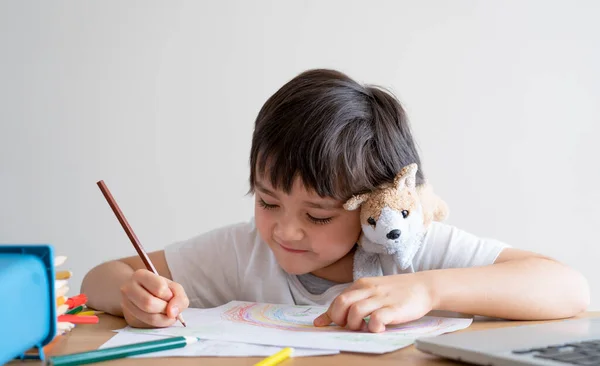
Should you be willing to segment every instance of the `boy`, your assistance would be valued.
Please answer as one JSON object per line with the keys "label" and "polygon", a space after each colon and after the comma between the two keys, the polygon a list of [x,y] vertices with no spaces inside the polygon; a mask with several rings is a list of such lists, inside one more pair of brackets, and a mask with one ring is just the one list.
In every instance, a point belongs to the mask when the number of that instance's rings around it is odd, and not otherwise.
{"label": "boy", "polygon": [[[378,88],[360,85],[344,74],[331,70],[310,70],[299,75],[287,83],[266,102],[256,119],[250,158],[250,186],[256,200],[254,217],[250,221],[220,228],[149,254],[161,276],[148,272],[137,256],[104,263],[91,270],[84,279],[82,289],[88,296],[91,307],[124,317],[133,327],[165,327],[174,323],[176,315],[188,307],[213,307],[235,300],[277,303],[329,305],[328,311],[315,320],[316,327],[334,323],[355,330],[384,331],[386,325],[416,320],[433,309],[445,310],[511,319],[548,319],[570,317],[586,309],[589,302],[589,285],[578,272],[542,255],[515,249],[495,240],[484,240],[450,225],[432,222],[411,267],[405,270],[395,269],[383,276],[352,281],[354,248],[361,231],[358,211],[345,211],[341,205],[353,195],[370,191],[382,184],[391,182],[402,167],[411,163],[418,163],[417,185],[424,181],[420,160],[403,108],[392,95]],[[362,320],[369,315],[368,325]]]}

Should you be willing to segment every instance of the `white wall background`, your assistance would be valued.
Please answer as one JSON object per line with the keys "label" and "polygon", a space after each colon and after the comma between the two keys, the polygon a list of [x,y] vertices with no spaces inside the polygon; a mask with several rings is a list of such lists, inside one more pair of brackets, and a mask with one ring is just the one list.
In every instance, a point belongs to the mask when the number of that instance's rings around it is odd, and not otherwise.
{"label": "white wall background", "polygon": [[600,146],[600,1],[295,1],[125,1],[38,2],[0,1],[0,243],[52,243],[59,254],[67,254],[74,273],[73,286],[76,292],[86,271],[104,260],[136,254],[95,183],[103,178],[148,251],[252,215],[252,199],[246,196],[250,140],[254,119],[264,100],[285,82],[307,68],[330,67],[344,71],[359,81],[385,85],[395,91],[408,110],[422,154],[425,171],[452,209],[449,222],[478,235],[496,237],[520,248],[546,253],[584,272],[593,285],[592,309],[600,310],[600,210]]}

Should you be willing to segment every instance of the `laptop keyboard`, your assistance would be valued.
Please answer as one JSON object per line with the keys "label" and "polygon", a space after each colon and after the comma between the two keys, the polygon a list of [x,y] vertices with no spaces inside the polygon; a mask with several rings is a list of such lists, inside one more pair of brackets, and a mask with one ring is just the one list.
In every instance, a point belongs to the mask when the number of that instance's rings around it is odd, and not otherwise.
{"label": "laptop keyboard", "polygon": [[516,350],[511,352],[515,354],[528,355],[538,358],[547,359],[568,364],[589,366],[594,365],[600,365],[600,339],[594,340],[556,345],[552,345],[547,347]]}

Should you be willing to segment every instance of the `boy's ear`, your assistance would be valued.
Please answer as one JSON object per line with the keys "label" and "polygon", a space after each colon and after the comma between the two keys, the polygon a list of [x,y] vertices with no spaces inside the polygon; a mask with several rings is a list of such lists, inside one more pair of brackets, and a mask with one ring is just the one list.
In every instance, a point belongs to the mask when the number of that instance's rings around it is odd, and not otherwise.
{"label": "boy's ear", "polygon": [[345,210],[351,211],[357,209],[364,202],[370,197],[370,193],[366,193],[358,195],[357,195],[350,198],[343,206]]}
{"label": "boy's ear", "polygon": [[418,168],[417,164],[413,163],[404,167],[396,176],[394,180],[394,187],[399,190],[405,188],[412,189],[416,187],[416,175]]}

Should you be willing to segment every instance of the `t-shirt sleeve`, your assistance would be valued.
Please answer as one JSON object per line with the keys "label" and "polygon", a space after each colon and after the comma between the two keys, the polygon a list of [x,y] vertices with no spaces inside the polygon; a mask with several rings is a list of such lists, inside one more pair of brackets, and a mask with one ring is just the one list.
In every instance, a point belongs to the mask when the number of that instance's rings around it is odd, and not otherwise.
{"label": "t-shirt sleeve", "polygon": [[183,286],[190,301],[190,307],[205,308],[219,306],[236,299],[240,287],[239,248],[245,246],[248,239],[247,231],[247,224],[237,224],[213,230],[184,241],[174,243],[164,248],[165,255],[168,266],[174,281],[179,283]]}
{"label": "t-shirt sleeve", "polygon": [[430,226],[426,235],[422,246],[413,259],[413,267],[415,271],[422,271],[438,269],[455,268],[463,268],[488,265],[493,264],[496,259],[502,250],[511,246],[498,240],[486,238],[482,238],[447,224],[437,222],[433,222]]}

